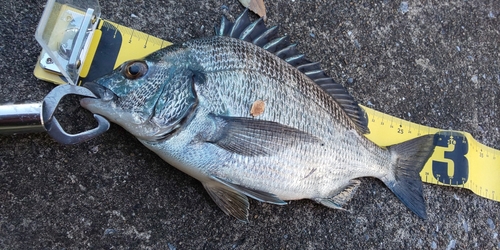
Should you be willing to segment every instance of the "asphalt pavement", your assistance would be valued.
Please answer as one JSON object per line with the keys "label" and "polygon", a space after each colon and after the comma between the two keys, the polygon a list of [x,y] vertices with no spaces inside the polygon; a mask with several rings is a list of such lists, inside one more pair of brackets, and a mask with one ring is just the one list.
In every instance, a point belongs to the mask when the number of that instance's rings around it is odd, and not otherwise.
{"label": "asphalt pavement", "polygon": [[[307,200],[293,201],[287,206],[279,206],[252,201],[249,222],[243,223],[223,213],[211,199],[199,182],[165,163],[119,126],[113,124],[109,131],[96,139],[73,146],[59,145],[45,133],[0,136],[0,249],[409,249],[500,249],[500,203],[480,197],[465,189],[424,184],[424,194],[427,206],[428,220],[422,220],[412,213],[378,180],[363,177],[361,187],[347,207],[349,211],[336,211]],[[268,25],[280,25],[281,34],[288,34],[312,60],[319,61],[334,79],[344,84],[359,102],[380,111],[423,125],[469,132],[483,144],[500,150],[500,0],[422,0],[408,1],[370,0],[332,1],[267,0]],[[135,0],[131,1],[101,1],[102,17],[175,43],[213,34],[213,28],[224,14],[234,19],[243,9],[237,0],[181,1]],[[46,1],[21,1],[7,0],[0,11],[0,104],[22,103],[39,101],[53,88],[53,84],[36,79],[32,72],[41,48],[33,38]],[[59,108],[57,115],[70,132],[93,127],[91,115],[79,107],[77,97],[68,97]]]}

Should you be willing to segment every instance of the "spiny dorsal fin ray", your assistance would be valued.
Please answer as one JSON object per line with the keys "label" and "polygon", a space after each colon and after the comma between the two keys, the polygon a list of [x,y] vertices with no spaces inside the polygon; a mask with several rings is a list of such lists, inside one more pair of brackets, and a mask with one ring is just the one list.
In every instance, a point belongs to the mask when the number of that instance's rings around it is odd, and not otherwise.
{"label": "spiny dorsal fin ray", "polygon": [[[252,41],[252,43],[260,47],[262,47],[270,41],[270,39],[276,36],[278,32],[278,26],[274,26],[264,31],[256,38]],[[261,20],[263,19],[258,19]]]}
{"label": "spiny dorsal fin ray", "polygon": [[274,39],[261,47],[274,54],[276,54],[274,53],[289,45],[290,43],[288,36],[285,36]]}
{"label": "spiny dorsal fin ray", "polygon": [[235,38],[240,38],[240,36],[242,33],[251,23],[250,19],[248,15],[248,9],[246,9],[235,21],[230,31],[229,36]]}
{"label": "spiny dorsal fin ray", "polygon": [[262,30],[266,30],[266,27],[262,18],[261,18],[247,26],[242,32],[239,38],[245,41],[252,42],[260,36],[262,32]]}
{"label": "spiny dorsal fin ray", "polygon": [[[299,71],[303,72],[303,73],[308,71],[319,70],[321,69],[320,64],[319,62],[311,62],[306,59],[304,59],[304,61],[308,61],[296,66]],[[331,78],[327,78],[330,79],[331,81]],[[318,80],[317,78],[315,81]]]}
{"label": "spiny dorsal fin ray", "polygon": [[298,44],[290,44],[290,45],[276,52],[275,55],[276,55],[282,59],[284,59],[297,55],[298,53],[296,49],[296,45]]}
{"label": "spiny dorsal fin ray", "polygon": [[[296,54],[298,55],[291,56],[285,59],[285,61],[289,63],[291,65],[295,67],[303,65],[305,63],[310,62],[306,59],[304,54]],[[301,72],[303,72],[302,70]]]}
{"label": "spiny dorsal fin ray", "polygon": [[224,16],[222,16],[221,23],[220,27],[215,27],[215,34],[218,36],[227,36],[227,35],[233,24]]}
{"label": "spiny dorsal fin ray", "polygon": [[337,83],[322,70],[319,63],[310,61],[296,49],[296,44],[291,44],[288,36],[276,37],[278,29],[276,25],[268,29],[261,18],[251,23],[247,8],[236,20],[232,23],[223,16],[220,27],[215,29],[218,36],[227,36],[240,39],[254,44],[274,54],[296,68],[307,76],[317,84],[325,91],[330,94],[354,122],[361,133],[369,133],[367,116],[364,111],[342,85]]}

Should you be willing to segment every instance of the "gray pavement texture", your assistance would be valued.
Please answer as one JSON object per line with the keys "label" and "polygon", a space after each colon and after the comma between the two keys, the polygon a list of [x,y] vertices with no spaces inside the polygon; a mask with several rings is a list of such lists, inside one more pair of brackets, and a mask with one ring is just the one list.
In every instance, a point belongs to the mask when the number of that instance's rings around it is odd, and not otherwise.
{"label": "gray pavement texture", "polygon": [[[250,223],[242,223],[223,213],[210,198],[199,182],[170,166],[144,147],[121,127],[113,125],[107,133],[96,139],[74,146],[59,145],[46,134],[25,134],[0,137],[0,249],[313,249],[500,249],[500,203],[482,198],[467,190],[424,184],[424,191],[429,219],[422,220],[412,213],[378,180],[366,178],[357,194],[348,206],[350,212],[336,211],[307,200],[290,202],[287,206],[270,205],[251,200]],[[380,111],[424,125],[470,132],[479,141],[491,147],[500,149],[500,101],[500,0],[417,0],[399,1],[377,0],[327,1],[301,1],[267,0],[268,25],[280,24],[282,34],[288,34],[311,59],[322,62],[323,67],[338,81],[344,83],[357,100]],[[213,34],[213,28],[224,14],[235,18],[243,9],[237,1],[207,0],[164,1],[158,0],[135,0],[131,1],[101,1],[102,17],[176,43]],[[35,79],[32,73],[40,49],[33,35],[46,1],[22,1],[6,0],[0,10],[0,104],[40,101],[55,85]],[[91,116],[78,106],[77,98],[70,97],[60,106],[58,116],[70,131],[92,127]]]}

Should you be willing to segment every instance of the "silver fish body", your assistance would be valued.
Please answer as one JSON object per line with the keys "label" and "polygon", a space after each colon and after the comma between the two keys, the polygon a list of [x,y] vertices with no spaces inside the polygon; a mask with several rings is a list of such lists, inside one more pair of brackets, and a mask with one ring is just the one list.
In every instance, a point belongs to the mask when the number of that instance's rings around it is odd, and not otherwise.
{"label": "silver fish body", "polygon": [[[312,63],[304,61],[292,67],[293,61],[300,56],[288,49],[285,60],[280,57],[280,52],[269,52],[274,40],[259,45],[261,35],[249,42],[242,38],[245,32],[253,32],[257,28],[248,28],[238,32],[233,30],[238,29],[238,22],[228,29],[221,24],[221,36],[197,39],[164,49],[142,60],[126,63],[112,74],[86,85],[102,99],[82,99],[82,106],[111,120],[122,126],[168,163],[201,181],[210,195],[223,211],[245,221],[248,215],[248,196],[262,201],[283,205],[286,200],[311,199],[329,207],[340,209],[351,198],[359,183],[357,178],[368,176],[379,178],[413,211],[425,219],[425,209],[419,172],[433,150],[433,136],[426,136],[384,149],[367,140],[362,134],[368,132],[366,117],[363,111],[341,85],[335,83]],[[265,109],[255,117],[251,113],[251,107],[257,101],[265,102]],[[224,36],[235,32],[242,34],[239,38]],[[248,24],[242,26],[257,26],[256,22]],[[270,32],[269,28],[256,34]]]}
{"label": "silver fish body", "polygon": [[[216,176],[229,182],[275,194],[282,199],[294,199],[332,197],[352,179],[364,176],[372,176],[380,178],[390,173],[386,166],[391,160],[391,156],[387,151],[375,146],[364,137],[358,134],[354,125],[344,113],[334,111],[340,108],[332,98],[308,78],[286,63],[279,61],[278,67],[270,67],[265,62],[275,59],[273,54],[247,50],[256,49],[249,43],[229,37],[215,37],[191,41],[184,44],[196,54],[202,68],[205,82],[194,87],[199,101],[196,113],[186,127],[166,141],[154,141],[140,140],[144,145],[156,152],[168,162],[179,161],[180,169],[194,168],[188,172],[199,180],[211,176]],[[294,137],[287,137],[284,142],[279,142],[280,138],[268,138],[274,143],[270,143],[265,150],[273,153],[234,153],[206,141],[220,133],[221,125],[225,122],[209,117],[213,114],[275,122],[305,132]],[[255,100],[265,100],[266,108],[262,115],[255,118],[250,117],[250,108]],[[251,145],[242,149],[250,151],[262,146],[260,139],[245,138],[240,140]],[[224,58],[236,58],[244,56],[241,60],[227,61],[217,60],[212,51],[218,49],[217,56]],[[196,143],[199,133],[203,139]],[[240,51],[232,52],[237,47]],[[378,164],[367,164],[374,161]]]}

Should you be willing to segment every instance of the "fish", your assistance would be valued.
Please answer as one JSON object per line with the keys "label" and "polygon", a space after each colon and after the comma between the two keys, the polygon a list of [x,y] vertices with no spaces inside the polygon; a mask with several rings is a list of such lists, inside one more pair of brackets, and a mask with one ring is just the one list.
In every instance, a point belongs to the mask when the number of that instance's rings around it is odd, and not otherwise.
{"label": "fish", "polygon": [[420,171],[434,150],[434,135],[426,135],[398,144],[386,147],[379,147],[364,136],[369,133],[367,114],[345,88],[327,75],[318,62],[312,62],[299,52],[287,36],[278,36],[278,26],[267,27],[262,18],[252,21],[246,9],[233,23],[223,16],[214,36],[194,39],[164,48],[144,58],[126,62],[109,74],[83,85],[92,91],[99,98],[85,98],[80,101],[81,106],[92,112],[103,116],[125,129],[166,162],[200,181],[210,196],[223,212],[242,221],[248,221],[249,207],[248,197],[271,204],[284,205],[290,200],[309,199],[330,208],[344,210],[360,185],[360,177],[372,177],[380,179],[410,210],[423,219],[427,216]]}

